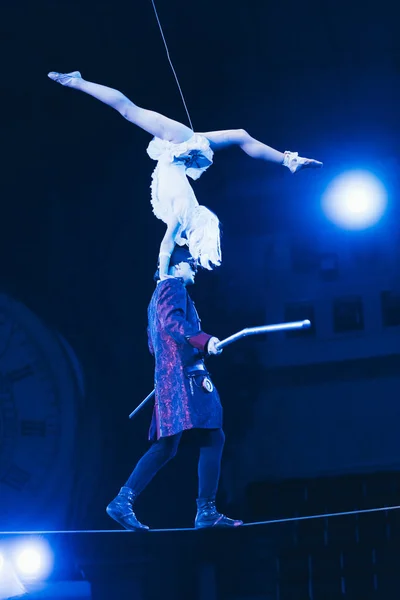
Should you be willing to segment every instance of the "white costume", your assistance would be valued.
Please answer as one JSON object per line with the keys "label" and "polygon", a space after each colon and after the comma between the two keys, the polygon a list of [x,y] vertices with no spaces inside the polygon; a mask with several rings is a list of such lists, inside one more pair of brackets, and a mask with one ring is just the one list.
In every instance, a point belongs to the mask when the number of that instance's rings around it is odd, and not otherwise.
{"label": "white costume", "polygon": [[192,255],[203,267],[210,269],[221,264],[220,234],[218,217],[205,207],[199,204],[187,177],[197,180],[212,163],[213,154],[209,142],[203,135],[195,134],[187,141],[177,144],[154,137],[147,149],[148,155],[158,163],[152,175],[151,194],[151,202],[155,216],[167,224],[175,217],[180,224],[180,228],[175,242],[180,245],[187,244]]}

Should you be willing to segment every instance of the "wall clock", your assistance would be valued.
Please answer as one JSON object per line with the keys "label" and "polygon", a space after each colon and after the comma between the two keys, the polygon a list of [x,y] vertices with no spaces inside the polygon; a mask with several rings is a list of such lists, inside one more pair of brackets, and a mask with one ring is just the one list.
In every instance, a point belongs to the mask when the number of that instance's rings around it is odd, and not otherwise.
{"label": "wall clock", "polygon": [[52,331],[31,311],[21,303],[4,294],[0,294],[0,526],[1,530],[11,530],[53,528],[60,524],[69,504],[73,477],[72,460],[76,436],[77,414],[80,393],[76,367],[58,334]]}

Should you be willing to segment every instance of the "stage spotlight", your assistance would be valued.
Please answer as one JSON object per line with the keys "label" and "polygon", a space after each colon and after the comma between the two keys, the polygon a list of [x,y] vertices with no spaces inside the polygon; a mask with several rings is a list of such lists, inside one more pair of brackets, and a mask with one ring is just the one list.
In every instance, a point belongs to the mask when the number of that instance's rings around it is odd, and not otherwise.
{"label": "stage spotlight", "polygon": [[324,194],[322,201],[323,208],[328,218],[338,225],[346,229],[365,229],[377,223],[385,211],[387,202],[387,193],[381,181],[371,173],[364,171],[351,171],[339,176],[329,185]]}
{"label": "stage spotlight", "polygon": [[14,566],[21,579],[44,579],[48,576],[52,569],[53,563],[53,557],[50,549],[47,544],[40,540],[35,541],[35,542],[23,543],[18,546],[14,553]]}

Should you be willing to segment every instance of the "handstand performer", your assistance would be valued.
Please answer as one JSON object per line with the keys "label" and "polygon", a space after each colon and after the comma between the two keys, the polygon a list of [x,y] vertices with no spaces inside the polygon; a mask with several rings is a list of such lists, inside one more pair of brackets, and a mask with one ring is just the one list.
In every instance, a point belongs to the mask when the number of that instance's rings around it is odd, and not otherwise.
{"label": "handstand performer", "polygon": [[187,245],[192,256],[202,267],[210,269],[221,264],[220,234],[218,217],[204,206],[200,205],[187,178],[197,179],[213,162],[213,151],[234,145],[239,146],[246,154],[254,158],[283,165],[293,173],[305,168],[317,168],[323,166],[320,161],[299,157],[297,152],[280,152],[255,139],[242,129],[196,133],[190,128],[156,112],[139,107],[119,91],[105,86],[84,80],[78,70],[67,74],[52,72],[48,74],[51,79],[65,86],[85,92],[115,109],[125,118],[154,136],[147,149],[149,156],[158,162],[151,179],[152,205],[154,214],[167,225],[167,230],[161,244],[159,256],[161,281],[168,276],[169,260],[175,244]]}

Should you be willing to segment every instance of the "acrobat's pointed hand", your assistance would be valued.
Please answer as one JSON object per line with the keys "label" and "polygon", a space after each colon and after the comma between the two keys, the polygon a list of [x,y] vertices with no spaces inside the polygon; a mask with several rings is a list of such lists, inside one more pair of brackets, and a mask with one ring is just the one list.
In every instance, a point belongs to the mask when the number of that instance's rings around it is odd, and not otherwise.
{"label": "acrobat's pointed hand", "polygon": [[82,79],[81,73],[79,71],[76,71],[65,74],[54,72],[49,72],[48,75],[49,78],[65,86],[70,87],[75,87],[77,83]]}
{"label": "acrobat's pointed hand", "polygon": [[284,154],[284,166],[288,167],[291,172],[295,173],[305,168],[321,168],[323,165],[323,163],[314,159],[299,157],[297,152],[292,152],[286,151]]}

